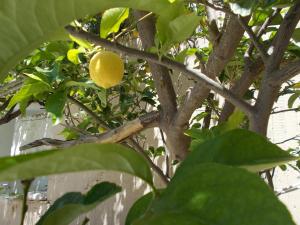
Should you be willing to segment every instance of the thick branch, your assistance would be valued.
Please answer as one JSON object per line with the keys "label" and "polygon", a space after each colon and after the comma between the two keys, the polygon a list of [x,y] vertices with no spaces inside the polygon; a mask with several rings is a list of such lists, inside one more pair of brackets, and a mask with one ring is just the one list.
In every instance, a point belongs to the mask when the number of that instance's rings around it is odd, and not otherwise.
{"label": "thick branch", "polygon": [[[189,143],[189,139],[184,135],[182,130],[178,130],[172,129],[171,124],[177,111],[176,95],[170,75],[168,68],[157,64],[152,62],[149,62],[150,69],[158,95],[158,99],[160,103],[162,111],[160,126],[163,129],[167,136],[167,146],[168,150],[178,158],[184,158],[187,152]],[[137,25],[140,36],[144,49],[148,49],[154,46],[155,34],[155,17],[149,17],[142,21]],[[138,19],[142,17],[147,13],[140,11],[134,11],[134,16]]]}
{"label": "thick branch", "polygon": [[[68,32],[72,35],[78,38],[84,39],[96,45],[98,45],[120,52],[125,53],[130,56],[143,59],[178,71],[201,83],[207,88],[211,89],[225,98],[233,104],[242,110],[247,114],[252,114],[252,107],[247,103],[242,100],[234,94],[212,79],[200,72],[192,69],[187,68],[185,65],[169,59],[165,57],[159,58],[156,54],[140,51],[136,49],[126,47],[116,43],[113,43],[107,40],[99,38],[98,36],[82,31],[78,31],[72,27],[67,27]],[[223,52],[226,49],[227,45],[222,45]],[[235,48],[231,51],[234,53]],[[219,57],[215,55],[216,59]],[[221,51],[221,49],[218,50]]]}
{"label": "thick branch", "polygon": [[280,85],[285,82],[289,80],[295,76],[300,74],[300,60],[296,60],[298,61],[291,62],[286,65],[281,69],[276,71],[271,75],[270,74],[268,82],[273,85]]}
{"label": "thick branch", "polygon": [[[259,75],[263,70],[263,63],[259,58],[258,61],[254,63],[246,59],[246,63],[243,74],[242,75],[240,79],[235,82],[233,86],[230,90],[237,95],[242,98],[245,94],[253,82],[257,79]],[[222,122],[226,121],[229,117],[234,111],[235,108],[230,102],[226,101],[225,102],[219,119],[219,123]]]}
{"label": "thick branch", "polygon": [[96,136],[84,136],[77,140],[65,141],[47,138],[41,139],[20,147],[20,150],[26,150],[31,148],[45,145],[63,148],[85,143],[116,143],[120,142],[137,133],[143,130],[148,128],[157,126],[159,118],[159,112],[155,111],[138,118],[123,125],[113,130],[108,131],[103,134]]}
{"label": "thick branch", "polygon": [[[226,26],[224,25],[226,28],[219,41],[215,45],[212,52],[209,57],[206,67],[206,75],[211,78],[214,79],[223,71],[226,65],[232,58],[240,41],[243,36],[244,32],[243,28],[240,25],[235,15],[230,15]],[[207,98],[211,88],[201,82],[199,82],[187,95],[185,101],[179,111],[177,115],[176,123],[180,126],[184,126],[189,120],[193,112],[202,105],[203,101]],[[248,116],[252,113],[251,106],[247,109],[242,109],[246,107],[237,106],[243,110]],[[224,97],[219,91],[213,90],[217,93]],[[238,105],[227,99],[236,106]],[[239,101],[241,101],[239,97]]]}
{"label": "thick branch", "polygon": [[273,71],[279,68],[281,62],[284,54],[296,27],[299,21],[300,17],[300,0],[298,0],[289,10],[280,26],[270,49],[272,52],[269,58],[267,67],[267,71]]}

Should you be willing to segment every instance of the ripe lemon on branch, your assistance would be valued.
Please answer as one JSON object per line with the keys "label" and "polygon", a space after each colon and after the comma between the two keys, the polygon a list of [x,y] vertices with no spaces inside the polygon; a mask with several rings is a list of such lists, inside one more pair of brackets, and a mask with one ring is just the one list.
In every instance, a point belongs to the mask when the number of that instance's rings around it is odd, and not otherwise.
{"label": "ripe lemon on branch", "polygon": [[97,85],[106,89],[117,85],[120,83],[123,77],[124,73],[124,65],[123,61],[119,55],[113,52],[107,51],[102,51],[95,54],[90,61],[89,66],[90,76],[91,78]]}

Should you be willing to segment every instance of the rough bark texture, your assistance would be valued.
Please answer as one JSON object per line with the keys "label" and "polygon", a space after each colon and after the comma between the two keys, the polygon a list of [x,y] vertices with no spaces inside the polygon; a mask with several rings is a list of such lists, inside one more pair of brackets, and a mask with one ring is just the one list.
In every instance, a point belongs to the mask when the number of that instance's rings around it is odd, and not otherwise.
{"label": "rough bark texture", "polygon": [[[236,17],[230,16],[224,32],[220,38],[218,43],[216,42],[213,50],[209,57],[206,67],[206,73],[210,78],[215,79],[222,72],[226,65],[231,59],[234,55],[236,49],[244,33],[243,29],[240,25]],[[202,105],[203,101],[209,96],[210,90],[206,86],[201,84],[197,84],[192,90],[190,95],[187,97],[185,102],[178,113],[175,123],[180,127],[184,127],[190,118],[193,112]],[[247,17],[247,22],[249,19]]]}
{"label": "rough bark texture", "polygon": [[[161,105],[162,113],[160,126],[167,136],[166,140],[167,146],[170,151],[175,154],[175,157],[180,159],[184,158],[187,152],[189,141],[187,137],[183,134],[182,130],[173,129],[172,125],[173,118],[177,111],[176,95],[169,72],[169,70],[165,67],[149,62],[149,66],[154,80],[156,89],[158,94],[158,98]],[[148,49],[154,45],[155,31],[155,18],[152,16],[145,19],[138,23],[138,28],[142,43],[144,49]],[[134,13],[137,20],[145,15],[147,13],[140,11],[135,11]]]}
{"label": "rough bark texture", "polygon": [[[254,81],[255,81],[263,70],[263,63],[260,59],[255,63],[251,63],[250,65],[246,65],[244,69],[244,71],[240,79],[236,81],[236,82],[230,90],[238,96],[242,98],[245,94]],[[226,121],[233,112],[234,112],[235,106],[226,100],[224,105],[219,119],[219,123]]]}
{"label": "rough bark texture", "polygon": [[[300,1],[298,0],[289,10],[285,16],[283,22],[282,22],[271,46],[269,51],[271,53],[266,64],[265,75],[262,81],[255,107],[256,114],[250,120],[250,129],[254,131],[263,135],[266,135],[269,118],[272,110],[273,105],[277,98],[282,83],[280,82],[276,83],[272,82],[274,75],[276,78],[276,80],[280,80],[278,73],[282,59],[295,29],[299,21],[300,17]],[[284,77],[284,72],[280,74]],[[290,78],[290,76],[287,77]]]}

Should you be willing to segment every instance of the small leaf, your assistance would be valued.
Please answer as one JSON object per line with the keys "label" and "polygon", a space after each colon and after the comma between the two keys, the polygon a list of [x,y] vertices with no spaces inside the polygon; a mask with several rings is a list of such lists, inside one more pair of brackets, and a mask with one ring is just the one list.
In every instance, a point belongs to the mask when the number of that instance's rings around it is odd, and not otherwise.
{"label": "small leaf", "polygon": [[69,35],[70,39],[75,42],[82,47],[87,49],[91,49],[94,47],[86,40],[77,38],[71,35]]}
{"label": "small leaf", "polygon": [[240,129],[236,129],[219,136],[217,136],[207,141],[194,145],[192,151],[185,161],[181,164],[183,166],[188,164],[193,165],[203,163],[208,163],[212,162],[240,167],[241,167],[253,172],[257,172],[275,167],[275,166],[284,164],[290,161],[297,160],[297,157],[291,156],[288,152],[284,151],[274,144],[270,142],[265,138],[251,131]]}
{"label": "small leaf", "polygon": [[99,204],[117,193],[121,191],[121,187],[111,183],[107,182],[103,182],[93,186],[91,190],[85,195],[78,192],[72,192],[68,193],[57,199],[40,219],[36,225],[68,225],[78,217],[82,214],[88,212],[93,209]]}
{"label": "small leaf", "polygon": [[80,64],[79,54],[83,52],[78,49],[70,49],[67,54],[67,57],[69,61],[76,65]]}
{"label": "small leaf", "polygon": [[50,90],[49,85],[47,85],[43,82],[29,78],[25,80],[24,84],[20,90],[14,95],[10,102],[8,106],[8,110],[9,109],[18,103],[19,103],[25,100],[26,101],[28,101],[28,98],[33,97],[31,96],[37,95],[41,93],[47,92]]}
{"label": "small leaf", "polygon": [[294,93],[296,94],[291,95],[288,100],[288,107],[291,108],[292,108],[295,102],[300,96],[300,94],[298,93]]}
{"label": "small leaf", "polygon": [[293,34],[292,39],[296,42],[300,42],[300,28],[296,28],[298,29],[295,29]]}
{"label": "small leaf", "polygon": [[129,14],[129,9],[127,8],[115,8],[107,10],[103,13],[103,15],[101,20],[100,33],[101,38],[105,38],[109,36],[112,33],[118,32],[121,24],[128,18]]}
{"label": "small leaf", "polygon": [[67,141],[70,140],[78,139],[80,136],[75,130],[67,128],[66,128],[61,132],[60,133]]}
{"label": "small leaf", "polygon": [[115,144],[85,144],[68,148],[64,148],[64,150],[53,150],[11,157],[0,158],[0,181],[12,181],[20,179],[29,179],[40,176],[73,172],[77,172],[95,170],[110,170],[127,173],[142,179],[154,188],[152,180],[152,174],[146,160],[140,155],[131,149]]}
{"label": "small leaf", "polygon": [[63,91],[58,91],[50,95],[47,99],[46,104],[46,108],[47,112],[51,113],[55,118],[61,118],[63,115],[63,113],[65,105],[67,98],[67,94],[65,90],[61,90]]}

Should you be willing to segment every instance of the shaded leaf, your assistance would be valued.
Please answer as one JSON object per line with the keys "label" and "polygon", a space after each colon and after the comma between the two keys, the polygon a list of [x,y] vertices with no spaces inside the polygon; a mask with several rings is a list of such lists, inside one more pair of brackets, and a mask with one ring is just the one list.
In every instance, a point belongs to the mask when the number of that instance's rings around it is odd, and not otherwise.
{"label": "shaded leaf", "polygon": [[65,90],[60,90],[62,91],[58,91],[50,95],[47,99],[46,104],[46,108],[47,112],[51,113],[55,118],[61,118],[63,115],[63,113],[65,105],[67,98],[67,94]]}
{"label": "shaded leaf", "polygon": [[243,169],[216,164],[202,164],[179,168],[166,190],[162,193],[160,197],[154,200],[147,214],[140,219],[133,223],[133,225],[151,225],[155,224],[164,225],[172,225],[176,224],[185,225],[263,225],[269,224],[276,225],[295,225],[290,214],[284,205],[277,198],[274,194],[259,176],[248,172]]}
{"label": "shaded leaf", "polygon": [[40,219],[36,225],[68,225],[80,215],[89,211],[95,208],[99,204],[117,193],[121,191],[121,187],[118,186],[112,183],[107,182],[103,182],[93,186],[91,190],[85,195],[78,192],[74,192],[68,193],[57,199]]}
{"label": "shaded leaf", "polygon": [[178,16],[177,5],[182,4],[177,2],[171,3],[165,0],[109,0],[111,1],[103,0],[96,1],[94,0],[68,0],[64,1],[60,0],[36,1],[28,0],[0,0],[0,50],[0,80],[4,79],[10,69],[11,69],[22,59],[29,55],[31,51],[47,41],[59,40],[68,38],[68,37],[63,27],[76,19],[82,18],[87,15],[93,15],[107,9],[117,7],[125,7],[154,12],[156,15],[168,15],[172,13],[173,19]]}
{"label": "shaded leaf", "polygon": [[152,179],[152,175],[148,164],[142,156],[130,149],[116,144],[85,144],[63,149],[65,150],[53,150],[11,157],[0,158],[0,181],[12,181],[20,179],[29,179],[40,176],[73,172],[96,170],[110,170],[127,173],[141,178],[149,184],[153,186]]}

